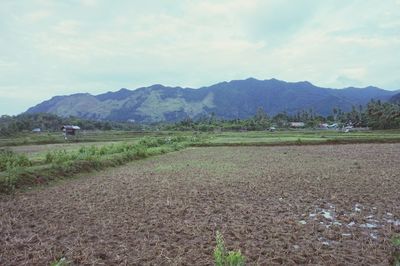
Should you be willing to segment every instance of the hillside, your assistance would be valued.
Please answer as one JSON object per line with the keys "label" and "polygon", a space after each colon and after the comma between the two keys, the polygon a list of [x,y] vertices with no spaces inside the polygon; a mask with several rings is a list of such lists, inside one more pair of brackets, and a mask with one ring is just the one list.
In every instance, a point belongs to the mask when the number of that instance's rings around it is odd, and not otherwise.
{"label": "hillside", "polygon": [[389,102],[390,101],[391,103],[395,103],[400,104],[400,93],[398,93],[394,95],[390,98]]}
{"label": "hillside", "polygon": [[331,89],[318,87],[308,82],[287,82],[274,79],[266,80],[259,80],[250,78],[245,80],[237,80],[219,83],[211,86],[197,89],[174,87],[166,87],[162,85],[155,85],[134,90],[123,89],[98,95],[93,95],[86,93],[82,93],[65,96],[56,96],[33,107],[28,109],[26,113],[34,113],[43,112],[56,114],[62,116],[75,116],[88,119],[123,121],[132,120],[139,122],[177,121],[189,116],[193,118],[213,113],[217,116],[224,119],[245,118],[254,115],[258,107],[263,107],[268,114],[272,115],[285,111],[290,114],[303,110],[313,109],[317,114],[329,115],[335,106],[345,111],[350,110],[352,105],[364,105],[372,98],[386,101],[397,92],[388,91],[374,87],[358,88]]}

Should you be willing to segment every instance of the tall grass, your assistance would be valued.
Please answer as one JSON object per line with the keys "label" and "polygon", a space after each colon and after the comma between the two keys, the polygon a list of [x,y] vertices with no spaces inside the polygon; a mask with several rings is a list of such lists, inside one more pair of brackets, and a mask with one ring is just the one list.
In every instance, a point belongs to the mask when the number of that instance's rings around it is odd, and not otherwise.
{"label": "tall grass", "polygon": [[153,137],[147,137],[140,139],[138,143],[128,143],[126,142],[101,146],[83,146],[78,150],[70,151],[62,150],[50,151],[46,153],[43,160],[32,162],[25,155],[13,153],[9,151],[5,151],[0,154],[0,192],[12,192],[15,188],[19,188],[34,185],[38,183],[45,183],[50,180],[74,175],[78,173],[104,169],[104,168],[121,165],[130,161],[143,158],[154,155],[180,150],[193,143],[201,141],[198,136],[179,136]]}
{"label": "tall grass", "polygon": [[31,166],[31,163],[25,154],[18,154],[9,150],[5,149],[0,149],[0,172],[11,168]]}

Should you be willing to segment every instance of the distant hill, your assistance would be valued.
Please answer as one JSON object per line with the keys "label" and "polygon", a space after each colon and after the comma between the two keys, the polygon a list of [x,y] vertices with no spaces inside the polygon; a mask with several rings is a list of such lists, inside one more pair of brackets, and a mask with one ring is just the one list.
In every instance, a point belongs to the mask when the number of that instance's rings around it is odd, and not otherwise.
{"label": "distant hill", "polygon": [[65,96],[56,96],[33,107],[28,109],[26,113],[36,113],[43,112],[56,114],[62,116],[76,116],[81,118],[90,119],[122,121],[132,120],[139,122],[177,121],[189,116],[195,118],[213,113],[218,117],[226,119],[247,118],[254,115],[258,107],[262,107],[270,116],[285,111],[290,114],[303,110],[313,109],[317,114],[330,115],[334,106],[348,112],[353,105],[365,105],[369,100],[374,99],[385,101],[389,100],[396,92],[383,90],[377,87],[332,89],[318,87],[306,81],[300,82],[287,82],[274,79],[266,80],[259,80],[250,78],[245,80],[235,80],[228,82],[223,82],[207,87],[196,89],[176,87],[166,87],[162,85],[155,85],[134,90],[123,89],[98,95],[93,95],[86,93],[82,93]]}
{"label": "distant hill", "polygon": [[400,93],[398,93],[394,95],[389,99],[389,102],[394,103],[400,104]]}

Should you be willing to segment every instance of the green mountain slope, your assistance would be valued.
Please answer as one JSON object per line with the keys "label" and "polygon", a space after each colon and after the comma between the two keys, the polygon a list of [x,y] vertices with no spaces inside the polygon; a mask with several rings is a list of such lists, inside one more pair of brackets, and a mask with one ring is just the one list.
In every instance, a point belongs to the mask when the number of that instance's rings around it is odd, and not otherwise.
{"label": "green mountain slope", "polygon": [[400,93],[398,93],[394,95],[390,98],[389,102],[390,101],[391,103],[395,103],[400,104]]}
{"label": "green mountain slope", "polygon": [[193,118],[214,113],[219,117],[227,119],[240,118],[246,118],[254,115],[258,107],[263,107],[266,112],[271,115],[281,112],[295,113],[299,111],[312,109],[317,113],[323,115],[329,115],[334,107],[347,111],[351,109],[352,105],[365,105],[371,98],[386,101],[397,92],[383,90],[375,87],[358,88],[332,89],[317,87],[308,82],[297,82],[291,83],[274,79],[268,80],[258,80],[251,78],[249,79],[218,83],[212,86],[195,89],[155,85],[134,90],[122,89],[115,92],[109,92],[95,96],[87,93],[75,94],[67,96],[57,96],[28,109],[26,113],[34,113],[43,112],[52,113],[62,116],[74,116],[91,119],[123,121],[132,120],[140,122],[177,121],[189,116]]}

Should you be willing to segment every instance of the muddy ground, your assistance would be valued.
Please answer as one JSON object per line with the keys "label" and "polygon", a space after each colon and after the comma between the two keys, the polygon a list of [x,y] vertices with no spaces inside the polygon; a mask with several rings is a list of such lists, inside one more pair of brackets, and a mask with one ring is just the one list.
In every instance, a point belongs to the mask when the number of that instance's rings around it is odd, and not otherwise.
{"label": "muddy ground", "polygon": [[246,257],[249,265],[300,264],[327,265],[389,265],[392,257],[391,237],[400,231],[400,144],[362,144],[358,145],[337,145],[274,147],[236,147],[192,148],[135,162],[125,166],[71,180],[47,187],[0,198],[0,265],[47,265],[56,258],[65,257],[75,265],[212,265],[215,231],[220,230],[223,234],[229,249],[240,249]]}

